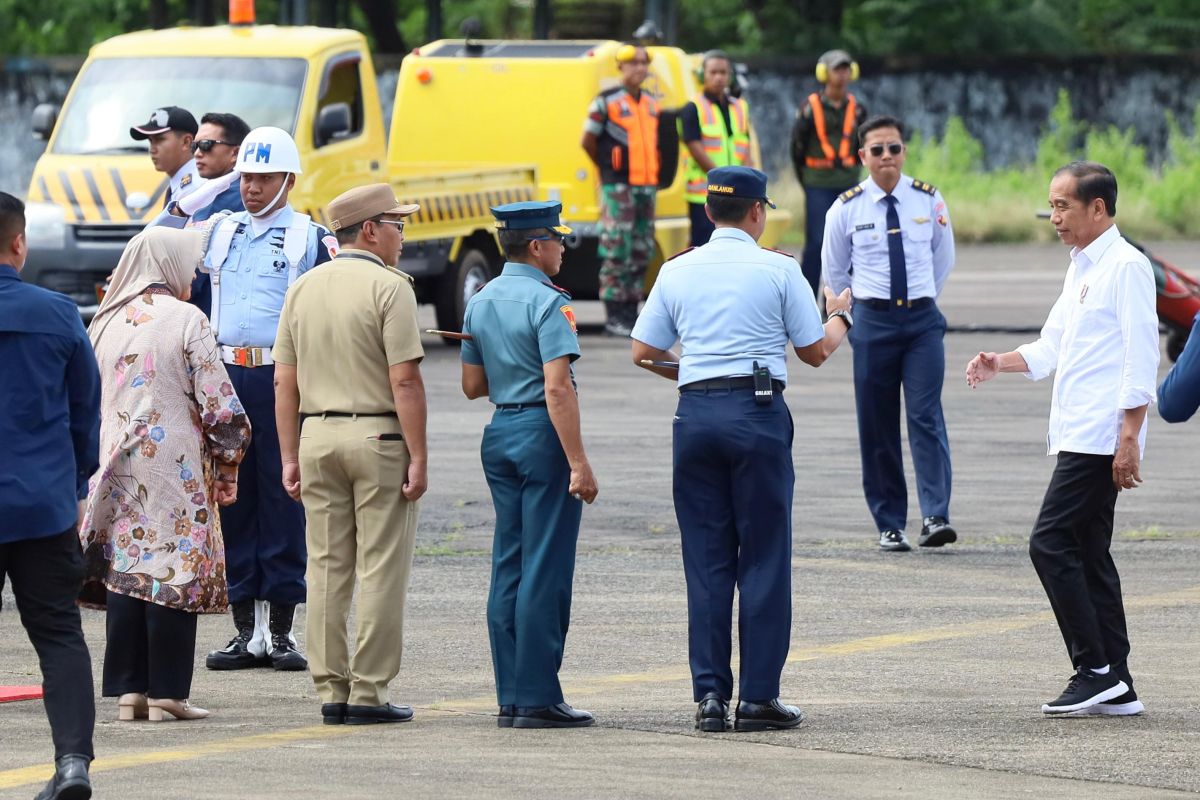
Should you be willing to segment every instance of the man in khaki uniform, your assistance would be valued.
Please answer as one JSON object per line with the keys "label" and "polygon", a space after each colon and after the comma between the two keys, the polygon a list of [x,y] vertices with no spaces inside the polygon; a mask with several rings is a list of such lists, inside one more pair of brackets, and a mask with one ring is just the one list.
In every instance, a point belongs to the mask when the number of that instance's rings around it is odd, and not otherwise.
{"label": "man in khaki uniform", "polygon": [[[403,614],[416,531],[417,501],[427,488],[426,402],[419,364],[423,356],[417,323],[417,305],[411,277],[393,267],[402,251],[404,219],[419,207],[399,203],[387,183],[347,190],[329,205],[330,226],[343,248],[330,263],[299,278],[287,293],[274,346],[276,406],[285,490],[304,504],[307,523],[307,640],[310,670],[321,700],[325,724],[368,724],[411,720],[412,708],[389,703],[388,684],[400,672]],[[347,625],[356,576],[359,580],[356,653],[349,655]]]}

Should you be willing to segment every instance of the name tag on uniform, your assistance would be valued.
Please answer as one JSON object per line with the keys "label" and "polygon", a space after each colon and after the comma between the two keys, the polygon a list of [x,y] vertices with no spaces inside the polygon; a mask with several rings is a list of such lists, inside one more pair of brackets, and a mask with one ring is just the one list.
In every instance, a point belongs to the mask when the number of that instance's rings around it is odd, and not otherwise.
{"label": "name tag on uniform", "polygon": [[914,217],[912,219],[914,223],[921,224],[930,223],[930,217]]}
{"label": "name tag on uniform", "polygon": [[855,226],[855,232],[867,230],[871,230],[875,228],[875,223],[867,223],[861,224]]}

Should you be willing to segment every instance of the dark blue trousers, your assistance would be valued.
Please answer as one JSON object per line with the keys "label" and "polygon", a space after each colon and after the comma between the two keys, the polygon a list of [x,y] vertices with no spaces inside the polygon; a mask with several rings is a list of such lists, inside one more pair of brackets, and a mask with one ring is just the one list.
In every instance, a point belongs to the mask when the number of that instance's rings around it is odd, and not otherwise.
{"label": "dark blue trousers", "polygon": [[681,536],[688,605],[689,657],[695,702],[711,691],[732,700],[731,642],[732,608],[735,585],[740,593],[739,610],[740,671],[739,698],[751,701],[766,701],[779,696],[780,676],[790,645],[791,613],[791,521],[794,481],[791,451],[794,424],[781,394],[775,394],[770,405],[757,405],[751,389],[680,393],[673,433],[673,496]]}
{"label": "dark blue trousers", "polygon": [[487,620],[499,705],[541,708],[564,701],[558,678],[569,622],[576,548],[583,503],[569,496],[570,467],[545,407],[517,409],[497,409],[482,438],[481,457],[496,513],[491,582],[487,608]]}
{"label": "dark blue trousers", "polygon": [[690,226],[690,237],[689,246],[698,247],[707,244],[712,234],[715,230],[715,225],[707,216],[705,203],[688,203]]}
{"label": "dark blue trousers", "polygon": [[306,594],[305,576],[306,564],[305,520],[302,506],[287,495],[282,484],[282,465],[274,409],[273,366],[245,367],[226,365],[233,386],[251,422],[252,442],[240,466],[237,502],[220,510],[225,545],[229,601],[263,600],[284,605],[296,605],[304,602]]}
{"label": "dark blue trousers", "polygon": [[802,273],[809,283],[815,296],[817,295],[822,269],[821,251],[822,247],[826,215],[840,194],[851,187],[832,189],[805,187],[805,242],[801,262]]}
{"label": "dark blue trousers", "polygon": [[947,322],[934,303],[918,309],[899,308],[876,310],[859,303],[854,307],[855,325],[848,335],[853,349],[854,376],[864,493],[878,530],[905,529],[907,516],[907,488],[904,474],[900,426],[901,392],[902,388],[910,442],[922,515],[948,517],[951,488],[951,461],[941,399],[945,368],[944,337]]}

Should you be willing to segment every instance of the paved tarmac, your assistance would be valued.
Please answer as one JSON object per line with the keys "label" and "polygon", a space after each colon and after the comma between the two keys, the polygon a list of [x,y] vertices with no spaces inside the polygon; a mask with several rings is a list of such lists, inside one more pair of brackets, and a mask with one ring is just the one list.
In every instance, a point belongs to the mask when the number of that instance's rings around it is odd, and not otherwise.
{"label": "paved tarmac", "polygon": [[[98,699],[96,796],[134,798],[630,797],[995,798],[1052,794],[1057,798],[1163,798],[1200,794],[1200,640],[1194,625],[1200,605],[1200,538],[1192,493],[1200,426],[1168,426],[1153,414],[1142,487],[1118,499],[1115,552],[1124,581],[1133,651],[1130,664],[1149,712],[1132,719],[1045,719],[1037,708],[1060,691],[1071,668],[1044,595],[1029,563],[1025,543],[1052,468],[1043,444],[1050,386],[1009,375],[972,392],[961,371],[979,349],[1008,349],[1032,334],[959,332],[948,335],[945,404],[955,468],[953,514],[962,541],[941,551],[880,554],[862,496],[848,349],[815,372],[792,358],[788,397],[797,428],[792,652],[783,678],[784,700],[802,705],[808,717],[798,730],[763,734],[695,734],[686,655],[686,608],[670,482],[670,420],[676,396],[669,383],[632,367],[627,343],[585,333],[578,370],[586,443],[601,486],[600,499],[584,512],[571,632],[562,674],[569,702],[597,713],[597,727],[570,731],[497,730],[484,616],[492,517],[477,450],[491,406],[460,397],[456,352],[429,339],[424,373],[430,401],[431,490],[422,503],[418,553],[407,614],[405,660],[392,700],[416,706],[416,719],[407,725],[360,728],[321,726],[313,687],[304,673],[204,671],[202,654],[230,636],[227,617],[201,619],[193,701],[214,711],[209,720],[187,723],[116,723],[114,700]],[[963,247],[941,305],[953,328],[1037,328],[1058,293],[1067,254],[1058,246]],[[49,734],[40,702],[0,704],[0,797],[31,797],[49,773]],[[0,624],[0,684],[38,683],[37,663],[5,592]],[[103,615],[85,611],[85,626],[98,677],[104,646]],[[1175,243],[1155,250],[1186,268],[1192,247]],[[601,319],[598,304],[580,304],[585,331]],[[919,510],[910,510],[910,534],[920,528]]]}

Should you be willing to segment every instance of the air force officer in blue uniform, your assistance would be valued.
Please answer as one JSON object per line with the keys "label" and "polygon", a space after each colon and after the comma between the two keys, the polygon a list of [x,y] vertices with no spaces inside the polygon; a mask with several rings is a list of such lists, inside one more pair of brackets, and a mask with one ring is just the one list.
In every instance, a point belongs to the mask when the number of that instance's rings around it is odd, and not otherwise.
{"label": "air force officer in blue uniform", "polygon": [[238,501],[220,512],[225,540],[229,597],[237,634],[225,648],[210,653],[205,664],[211,669],[240,669],[268,663],[278,670],[306,670],[307,662],[297,648],[292,632],[294,607],[305,600],[306,544],[303,508],[285,493],[275,414],[274,367],[271,354],[286,293],[299,275],[337,254],[336,240],[329,231],[291,208],[287,197],[301,168],[297,148],[288,133],[270,126],[252,130],[240,147],[236,168],[246,211],[214,217],[203,268],[211,275],[212,296],[211,323],[231,380],[253,426],[253,441],[240,467]]}
{"label": "air force officer in blue uniform", "polygon": [[563,238],[571,229],[559,223],[560,203],[531,201],[508,204],[492,209],[507,258],[502,273],[469,300],[462,329],[473,338],[464,341],[461,353],[463,392],[470,399],[488,395],[497,408],[482,438],[481,457],[496,513],[491,587],[488,600],[487,618],[498,697],[500,727],[527,728],[584,727],[595,722],[591,714],[565,704],[558,677],[569,620],[576,546],[583,502],[591,503],[599,491],[581,441],[579,408],[572,364],[580,355],[570,295],[550,282],[562,266]]}
{"label": "air force officer in blue uniform", "polygon": [[822,254],[825,282],[835,293],[851,288],[857,325],[850,338],[854,356],[854,375],[864,491],[880,536],[879,545],[883,550],[906,551],[912,549],[904,532],[908,508],[899,423],[902,387],[923,523],[919,544],[923,547],[938,547],[956,541],[957,535],[949,523],[951,460],[941,401],[945,366],[943,338],[947,322],[935,303],[955,262],[954,238],[945,201],[933,186],[902,174],[905,155],[904,131],[899,119],[875,116],[860,127],[860,155],[871,176],[839,197],[827,215]]}
{"label": "air force officer in blue uniform", "polygon": [[[795,727],[804,719],[800,710],[779,701],[780,677],[789,648],[791,624],[791,533],[794,474],[792,458],[793,421],[782,395],[787,381],[786,354],[789,341],[803,362],[817,367],[836,349],[851,325],[848,290],[837,298],[825,290],[830,319],[823,327],[810,287],[793,256],[756,245],[767,224],[766,174],[747,167],[719,167],[708,172],[706,209],[716,228],[707,245],[685,251],[664,264],[632,333],[634,362],[678,383],[680,396],[673,429],[673,496],[681,536],[688,605],[689,653],[698,730],[725,731],[734,682],[730,666],[732,607],[735,584],[740,590],[739,626],[741,670],[734,727],[740,731]],[[670,349],[680,341],[682,360]],[[660,365],[679,361],[678,369]]]}

